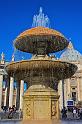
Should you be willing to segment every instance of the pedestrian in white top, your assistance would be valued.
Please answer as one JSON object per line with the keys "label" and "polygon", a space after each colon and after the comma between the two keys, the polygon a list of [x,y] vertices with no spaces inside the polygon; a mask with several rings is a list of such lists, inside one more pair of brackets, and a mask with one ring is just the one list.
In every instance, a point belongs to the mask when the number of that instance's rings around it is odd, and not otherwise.
{"label": "pedestrian in white top", "polygon": [[73,118],[76,118],[76,112],[77,114],[75,107],[73,110]]}

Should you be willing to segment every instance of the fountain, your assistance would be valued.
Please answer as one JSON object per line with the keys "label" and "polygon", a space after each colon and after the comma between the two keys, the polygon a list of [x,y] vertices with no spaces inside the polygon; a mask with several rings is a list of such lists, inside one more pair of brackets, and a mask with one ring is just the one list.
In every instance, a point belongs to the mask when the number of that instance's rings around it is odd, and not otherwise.
{"label": "fountain", "polygon": [[42,8],[40,8],[40,10],[39,15],[35,15],[33,19],[33,23],[32,28],[27,30],[22,33],[16,38],[14,42],[14,46],[19,50],[25,52],[32,53],[33,57],[29,60],[24,60],[16,62],[13,62],[13,61],[6,66],[6,69],[9,75],[12,76],[14,75],[16,81],[17,80],[23,80],[26,82],[28,82],[28,88],[23,97],[23,120],[46,120],[59,119],[59,100],[58,102],[59,96],[57,90],[56,91],[57,88],[54,89],[54,86],[57,87],[59,80],[69,78],[74,74],[77,69],[77,67],[73,64],[67,62],[63,62],[55,58],[53,59],[49,56],[49,52],[50,53],[56,52],[62,50],[68,46],[68,40],[59,32],[55,30],[48,28],[49,24],[49,20],[47,16],[44,16],[43,12],[42,14]]}

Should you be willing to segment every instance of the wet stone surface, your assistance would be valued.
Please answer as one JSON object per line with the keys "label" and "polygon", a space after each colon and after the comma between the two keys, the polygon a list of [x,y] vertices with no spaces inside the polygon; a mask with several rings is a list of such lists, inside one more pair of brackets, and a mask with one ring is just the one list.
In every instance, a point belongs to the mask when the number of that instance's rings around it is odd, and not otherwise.
{"label": "wet stone surface", "polygon": [[82,120],[67,120],[63,121],[65,120],[61,121],[51,121],[53,122],[49,121],[22,121],[24,122],[17,120],[18,121],[12,120],[8,121],[10,120],[3,120],[5,121],[0,121],[0,124],[82,124]]}

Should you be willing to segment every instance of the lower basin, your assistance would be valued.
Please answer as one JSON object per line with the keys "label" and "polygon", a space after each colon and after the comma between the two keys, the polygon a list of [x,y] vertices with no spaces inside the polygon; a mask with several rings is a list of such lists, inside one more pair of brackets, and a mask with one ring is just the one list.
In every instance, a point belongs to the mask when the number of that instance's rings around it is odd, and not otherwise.
{"label": "lower basin", "polygon": [[32,77],[40,76],[41,78],[42,76],[46,77],[50,77],[54,79],[59,79],[57,80],[65,79],[70,77],[76,72],[77,68],[77,66],[71,63],[61,61],[57,60],[54,61],[50,60],[22,60],[24,61],[12,62],[6,66],[6,69],[9,75],[12,76],[14,73],[15,78],[18,78],[19,77],[21,81],[23,78],[23,81],[26,77],[26,80],[29,79],[30,75]]}

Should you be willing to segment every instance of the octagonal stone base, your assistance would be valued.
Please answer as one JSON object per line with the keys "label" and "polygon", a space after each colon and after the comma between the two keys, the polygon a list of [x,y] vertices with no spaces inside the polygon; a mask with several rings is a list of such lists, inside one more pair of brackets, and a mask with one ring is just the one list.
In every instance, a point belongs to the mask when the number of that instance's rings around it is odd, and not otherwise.
{"label": "octagonal stone base", "polygon": [[23,110],[23,120],[48,120],[55,119],[59,119],[59,103],[58,101],[59,97],[58,93],[54,90],[48,87],[47,89],[46,87],[41,85],[36,85],[38,86],[34,85],[34,86],[32,85],[26,92],[24,95]]}

